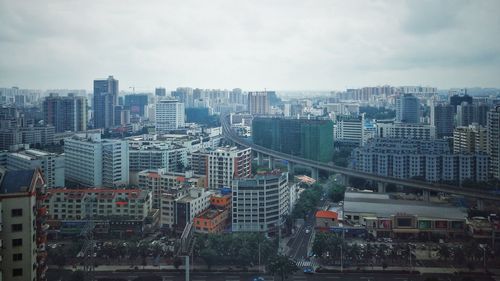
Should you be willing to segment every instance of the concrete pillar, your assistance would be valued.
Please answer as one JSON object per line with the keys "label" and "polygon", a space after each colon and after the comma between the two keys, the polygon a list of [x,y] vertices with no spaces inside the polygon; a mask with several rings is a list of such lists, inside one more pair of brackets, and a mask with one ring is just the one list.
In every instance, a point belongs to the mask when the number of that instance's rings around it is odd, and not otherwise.
{"label": "concrete pillar", "polygon": [[339,178],[340,180],[339,184],[346,186],[349,186],[349,176],[345,175],[343,175],[341,174]]}
{"label": "concrete pillar", "polygon": [[291,163],[293,162],[288,161],[287,166],[289,175],[293,175],[294,173],[294,165],[295,167],[294,163]]}
{"label": "concrete pillar", "polygon": [[385,193],[386,191],[386,184],[382,182],[378,182],[378,193]]}
{"label": "concrete pillar", "polygon": [[484,210],[484,200],[480,199],[477,199],[477,209],[480,210]]}
{"label": "concrete pillar", "polygon": [[268,162],[268,168],[271,170],[275,169],[274,168],[274,164],[275,160],[274,157],[270,156],[269,155]]}
{"label": "concrete pillar", "polygon": [[259,152],[257,152],[257,162],[258,166],[262,166],[263,164],[263,154]]}
{"label": "concrete pillar", "polygon": [[423,201],[427,201],[426,202],[430,201],[430,191],[426,190],[423,190],[422,193]]}
{"label": "concrete pillar", "polygon": [[311,177],[316,180],[319,180],[319,173],[318,169],[314,168],[311,168]]}

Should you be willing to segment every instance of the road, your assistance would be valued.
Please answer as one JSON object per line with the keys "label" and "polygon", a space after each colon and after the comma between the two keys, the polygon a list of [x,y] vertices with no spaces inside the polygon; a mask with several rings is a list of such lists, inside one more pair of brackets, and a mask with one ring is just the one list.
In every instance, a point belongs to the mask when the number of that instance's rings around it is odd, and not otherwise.
{"label": "road", "polygon": [[[442,281],[461,281],[462,277],[444,274],[424,275],[426,276],[418,275],[399,274],[389,273],[350,273],[346,274],[330,273],[306,275],[300,272],[291,276],[286,280],[291,281],[326,280],[337,281],[335,280],[344,281],[423,281],[430,276],[435,277]],[[262,276],[267,281],[278,281],[280,278],[267,275],[260,275],[245,273],[220,273],[214,272],[212,273],[198,273],[192,274],[190,280],[193,281],[249,281],[258,276]],[[161,277],[163,281],[185,281],[183,273],[168,272],[162,273],[145,273],[141,272],[127,273],[105,273],[101,272],[94,274],[98,281],[110,280],[110,278],[120,279],[130,281],[140,276],[148,276],[155,275]],[[475,276],[474,281],[489,281],[494,280],[489,277]],[[156,281],[152,277],[150,281]]]}

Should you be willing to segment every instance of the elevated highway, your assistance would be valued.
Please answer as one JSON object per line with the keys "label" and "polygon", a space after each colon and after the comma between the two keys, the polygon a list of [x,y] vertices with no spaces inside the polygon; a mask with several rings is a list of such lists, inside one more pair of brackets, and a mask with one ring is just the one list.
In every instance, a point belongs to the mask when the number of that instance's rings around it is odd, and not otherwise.
{"label": "elevated highway", "polygon": [[225,138],[233,142],[242,146],[249,147],[254,151],[271,157],[277,159],[282,159],[292,163],[332,173],[336,173],[348,177],[354,177],[361,178],[381,184],[391,184],[418,189],[425,191],[443,192],[482,200],[490,200],[500,202],[500,196],[490,192],[474,189],[465,188],[448,185],[424,182],[415,180],[401,179],[362,172],[347,168],[303,158],[273,150],[251,143],[239,137],[232,129],[226,117],[222,117],[221,121],[223,129],[223,134]]}

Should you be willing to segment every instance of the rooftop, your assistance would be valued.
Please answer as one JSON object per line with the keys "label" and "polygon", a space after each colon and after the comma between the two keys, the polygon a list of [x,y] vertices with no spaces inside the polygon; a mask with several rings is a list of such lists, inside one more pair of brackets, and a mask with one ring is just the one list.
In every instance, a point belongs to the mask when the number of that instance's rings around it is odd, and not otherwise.
{"label": "rooftop", "polygon": [[197,218],[206,219],[212,219],[218,216],[224,212],[224,211],[216,209],[207,209],[207,210],[203,212],[196,216]]}
{"label": "rooftop", "polygon": [[30,188],[33,177],[35,170],[22,170],[10,171],[0,170],[0,194],[18,193],[23,192],[27,192]]}
{"label": "rooftop", "polygon": [[377,198],[374,194],[368,193],[361,193],[353,194],[353,192],[347,192],[344,201],[344,213],[351,213],[370,214],[374,216],[387,217],[394,215],[403,213],[428,218],[459,219],[464,219],[468,216],[465,209],[445,204],[438,204],[420,201],[403,200],[399,200],[384,198]]}

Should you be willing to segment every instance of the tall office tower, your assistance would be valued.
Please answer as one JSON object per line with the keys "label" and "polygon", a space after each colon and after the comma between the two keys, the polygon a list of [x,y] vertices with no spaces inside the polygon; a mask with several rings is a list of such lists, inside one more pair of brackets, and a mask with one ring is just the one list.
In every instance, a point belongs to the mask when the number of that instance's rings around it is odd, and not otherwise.
{"label": "tall office tower", "polygon": [[283,216],[289,213],[290,205],[290,189],[288,185],[288,173],[283,173],[279,171],[275,171],[265,174],[258,174],[252,178],[240,179],[234,179],[232,186],[233,198],[232,227],[232,231],[237,232],[258,232],[277,233],[281,225]]}
{"label": "tall office tower", "polygon": [[396,100],[396,121],[400,122],[409,123],[420,123],[420,103],[418,98],[411,94],[404,94],[399,96]]}
{"label": "tall office tower", "polygon": [[45,98],[43,105],[44,119],[46,124],[55,126],[55,133],[68,131],[72,131],[74,132],[87,130],[87,97],[77,96],[70,94],[66,97],[61,97],[56,94],[50,94],[50,96]]}
{"label": "tall office tower", "polygon": [[130,113],[133,115],[137,115],[144,116],[145,110],[148,104],[148,95],[146,94],[134,94],[132,95],[125,95],[124,104],[124,106],[130,109]]}
{"label": "tall office tower", "polygon": [[268,94],[265,90],[264,92],[249,92],[248,95],[248,109],[251,115],[265,115],[269,114],[270,110],[270,103]]}
{"label": "tall office tower", "polygon": [[469,102],[462,102],[461,104],[456,107],[457,113],[457,126],[467,126],[471,125],[474,121],[474,107],[473,105],[468,103]]}
{"label": "tall office tower", "polygon": [[162,87],[159,87],[155,89],[155,96],[160,97],[165,97],[166,95],[166,89]]}
{"label": "tall office tower", "polygon": [[14,170],[39,169],[42,173],[47,188],[61,187],[65,187],[64,156],[39,150],[29,149],[24,151],[20,151],[15,153],[7,153],[6,158],[6,165],[7,170]]}
{"label": "tall office tower", "polygon": [[449,137],[453,135],[454,123],[454,117],[455,107],[449,104],[433,103],[431,105],[430,120],[430,124],[436,128],[436,137],[438,138]]}
{"label": "tall office tower", "polygon": [[114,113],[115,117],[114,118],[115,126],[123,126],[131,123],[131,112],[129,108],[130,107],[120,105],[119,106],[115,106],[115,110]]}
{"label": "tall office tower", "polygon": [[49,225],[45,224],[46,210],[42,205],[45,191],[42,174],[37,170],[29,170],[7,171],[0,169],[0,221],[4,227],[0,228],[0,240],[4,244],[0,248],[1,265],[0,276],[0,280],[19,281],[34,280],[39,281],[43,281],[47,280],[45,273],[47,269],[46,260],[47,255],[46,248],[47,235],[46,231]]}
{"label": "tall office tower", "polygon": [[459,127],[455,128],[453,136],[453,149],[454,153],[487,153],[487,131],[485,127],[480,126],[476,123],[474,123],[466,127]]}
{"label": "tall office tower", "polygon": [[156,103],[156,110],[155,115],[156,125],[155,125],[157,133],[165,133],[170,130],[174,130],[185,126],[185,116],[184,103],[180,102],[177,100],[161,100]]}
{"label": "tall office tower", "polygon": [[110,139],[101,140],[99,133],[85,137],[79,136],[65,139],[64,151],[65,155],[65,174],[66,180],[86,186],[98,187],[102,186],[107,187],[117,187],[129,184],[129,154],[127,141],[119,140],[108,140]]}
{"label": "tall office tower", "polygon": [[94,80],[94,93],[93,99],[94,101],[93,105],[94,117],[94,128],[112,128],[115,124],[115,108],[118,104],[118,99],[119,85],[118,80],[114,79],[113,76],[109,76],[108,79],[104,79]]}
{"label": "tall office tower", "polygon": [[487,119],[488,141],[488,154],[490,162],[490,171],[491,175],[497,179],[500,179],[500,106],[496,106],[496,107],[488,112]]}
{"label": "tall office tower", "polygon": [[206,167],[207,175],[206,188],[215,189],[225,187],[229,187],[234,178],[243,178],[251,176],[251,166],[252,156],[251,149],[249,148],[240,149],[236,147],[225,147],[214,150],[206,151]]}
{"label": "tall office tower", "polygon": [[258,145],[285,153],[317,161],[328,162],[332,161],[333,151],[333,123],[331,120],[315,119],[295,119],[258,117],[253,119],[252,124],[252,135],[254,143]]}

